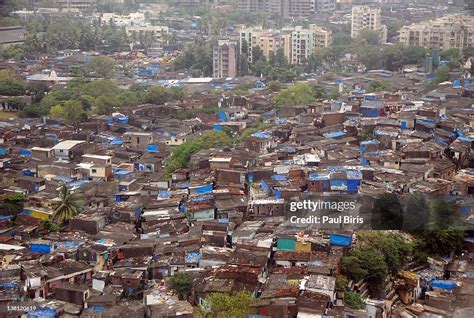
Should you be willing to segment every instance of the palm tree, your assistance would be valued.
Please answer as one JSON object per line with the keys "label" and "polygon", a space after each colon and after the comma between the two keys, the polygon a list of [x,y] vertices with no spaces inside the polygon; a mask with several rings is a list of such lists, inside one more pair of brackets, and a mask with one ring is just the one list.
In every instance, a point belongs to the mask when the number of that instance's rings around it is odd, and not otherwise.
{"label": "palm tree", "polygon": [[83,202],[81,194],[71,192],[67,186],[63,185],[60,189],[58,193],[59,201],[54,204],[54,209],[53,220],[60,223],[66,221],[70,219],[80,212],[83,206]]}

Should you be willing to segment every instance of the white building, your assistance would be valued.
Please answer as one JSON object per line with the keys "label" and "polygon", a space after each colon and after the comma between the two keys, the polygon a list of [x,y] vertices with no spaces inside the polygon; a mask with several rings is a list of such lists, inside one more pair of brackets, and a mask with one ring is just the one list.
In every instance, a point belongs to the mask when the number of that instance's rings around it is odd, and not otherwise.
{"label": "white building", "polygon": [[425,21],[402,27],[399,32],[399,43],[405,46],[418,46],[427,48],[444,49],[457,48],[462,49],[474,46],[474,17],[467,14],[453,14],[434,20]]}
{"label": "white building", "polygon": [[377,7],[371,7],[364,5],[362,6],[355,6],[352,8],[351,29],[351,37],[356,38],[360,34],[362,30],[369,30],[378,31],[380,34],[380,42],[385,43],[387,39],[387,27],[382,24],[381,9]]}

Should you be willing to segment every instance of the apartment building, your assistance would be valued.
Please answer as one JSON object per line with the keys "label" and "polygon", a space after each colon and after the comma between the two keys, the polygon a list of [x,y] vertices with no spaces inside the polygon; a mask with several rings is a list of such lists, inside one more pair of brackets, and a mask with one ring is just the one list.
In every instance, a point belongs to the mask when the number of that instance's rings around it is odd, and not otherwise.
{"label": "apartment building", "polygon": [[218,44],[214,46],[213,51],[213,78],[220,78],[237,77],[237,60],[238,46],[237,42],[230,40],[218,40]]}
{"label": "apartment building", "polygon": [[327,12],[334,11],[336,7],[336,0],[238,0],[238,9],[243,12],[251,13],[258,12],[270,15],[279,15],[285,18],[300,17],[307,17],[317,12]]}
{"label": "apartment building", "polygon": [[289,0],[238,0],[238,7],[239,11],[250,13],[258,12],[267,14],[272,15],[282,15],[284,2]]}
{"label": "apartment building", "polygon": [[59,9],[64,10],[78,9],[79,11],[88,12],[96,11],[97,10],[98,0],[55,0],[53,1],[54,7],[55,7]]}
{"label": "apartment building", "polygon": [[282,6],[283,10],[282,15],[284,18],[297,17],[307,17],[314,13],[315,7],[314,0],[282,0]]}
{"label": "apartment building", "polygon": [[153,43],[162,43],[166,41],[166,36],[169,32],[169,28],[166,26],[141,25],[140,25],[134,25],[130,26],[124,27],[128,36],[134,36],[139,37],[141,33],[142,34],[150,34],[153,41]]}
{"label": "apartment building", "polygon": [[265,30],[261,27],[249,28],[245,28],[240,30],[239,52],[243,53],[243,46],[244,40],[247,44],[248,52],[246,52],[249,58],[249,62],[253,62],[252,48],[257,46],[261,49],[264,56],[268,59],[271,52],[276,52],[279,48],[283,47],[283,42],[281,32],[277,30]]}
{"label": "apartment building", "polygon": [[351,31],[351,37],[356,38],[360,34],[362,30],[369,30],[378,31],[380,34],[380,42],[385,43],[387,39],[387,27],[382,24],[381,8],[377,7],[372,7],[365,5],[360,6],[355,6],[352,8]]}
{"label": "apartment building", "polygon": [[336,7],[336,0],[314,0],[312,1],[313,5],[313,10],[316,12],[321,12],[319,13],[326,12],[330,12],[335,11]]}
{"label": "apartment building", "polygon": [[253,62],[252,48],[257,46],[261,49],[264,56],[268,59],[271,52],[275,53],[278,49],[282,49],[289,62],[293,64],[300,64],[319,48],[328,47],[331,43],[332,39],[332,35],[331,31],[326,30],[312,23],[307,29],[301,26],[291,27],[286,27],[281,30],[265,30],[261,27],[251,28],[245,28],[240,30],[240,39],[239,48],[241,53],[243,53],[243,42],[246,41],[248,49],[249,62]]}
{"label": "apartment building", "polygon": [[288,60],[292,64],[301,64],[312,54],[319,48],[328,47],[331,43],[332,39],[332,35],[331,31],[326,30],[312,23],[307,29],[300,26],[291,27],[287,27],[282,30],[283,35],[282,38],[283,49]]}
{"label": "apartment building", "polygon": [[452,14],[435,20],[425,21],[402,27],[399,31],[399,43],[405,46],[417,46],[434,49],[444,49],[455,48],[462,49],[474,46],[474,16],[463,14]]}

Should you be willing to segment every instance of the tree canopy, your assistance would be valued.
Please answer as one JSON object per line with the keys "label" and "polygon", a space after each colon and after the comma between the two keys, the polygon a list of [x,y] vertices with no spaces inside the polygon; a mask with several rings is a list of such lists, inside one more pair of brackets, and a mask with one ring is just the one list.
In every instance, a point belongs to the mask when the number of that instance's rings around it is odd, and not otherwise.
{"label": "tree canopy", "polygon": [[193,280],[192,279],[188,274],[184,273],[177,273],[171,277],[168,282],[170,287],[177,295],[180,300],[184,300],[188,296],[192,289],[193,284]]}
{"label": "tree canopy", "polygon": [[272,99],[273,103],[278,106],[287,106],[302,105],[310,103],[316,100],[314,93],[310,85],[306,83],[301,83],[279,91]]}
{"label": "tree canopy", "polygon": [[247,317],[247,315],[255,312],[254,306],[256,305],[256,301],[248,291],[240,291],[233,295],[218,293],[212,294],[206,297],[205,301],[205,305],[201,306],[199,316],[204,317],[209,315],[216,318],[238,318]]}

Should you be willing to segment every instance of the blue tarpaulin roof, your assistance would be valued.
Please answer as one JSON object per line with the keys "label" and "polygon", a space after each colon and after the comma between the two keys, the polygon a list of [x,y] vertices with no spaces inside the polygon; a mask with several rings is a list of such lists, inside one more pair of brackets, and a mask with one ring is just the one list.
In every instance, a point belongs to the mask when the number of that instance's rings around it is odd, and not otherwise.
{"label": "blue tarpaulin roof", "polygon": [[218,131],[222,131],[223,129],[223,125],[215,124],[213,126],[213,130]]}
{"label": "blue tarpaulin roof", "polygon": [[24,156],[32,156],[32,152],[28,150],[24,149],[23,149],[19,151],[19,155]]}
{"label": "blue tarpaulin roof", "polygon": [[27,315],[28,318],[55,318],[56,316],[56,311],[53,309],[49,307],[40,307],[36,309],[36,310],[28,312]]}
{"label": "blue tarpaulin roof", "polygon": [[158,152],[158,145],[154,144],[148,144],[147,147],[147,152],[154,153]]}
{"label": "blue tarpaulin roof", "polygon": [[195,188],[195,192],[199,194],[202,194],[212,192],[213,188],[213,186],[212,184],[209,184],[205,185]]}
{"label": "blue tarpaulin roof", "polygon": [[132,171],[120,169],[114,169],[113,172],[113,174],[118,175],[124,175],[131,174],[132,172]]}
{"label": "blue tarpaulin roof", "polygon": [[323,180],[329,180],[330,178],[330,177],[329,173],[321,174],[323,173],[314,172],[310,172],[308,178],[308,180],[312,181]]}
{"label": "blue tarpaulin roof", "polygon": [[432,280],[431,286],[434,288],[438,288],[447,290],[451,291],[452,290],[457,286],[456,282],[452,281],[434,280],[433,282]]}
{"label": "blue tarpaulin roof", "polygon": [[158,197],[161,198],[170,198],[171,196],[171,192],[169,191],[163,190],[159,190]]}
{"label": "blue tarpaulin roof", "polygon": [[359,170],[347,170],[347,179],[352,180],[358,180],[362,179],[362,172]]}
{"label": "blue tarpaulin roof", "polygon": [[185,255],[185,263],[198,263],[200,259],[200,254],[196,252],[190,252]]}
{"label": "blue tarpaulin roof", "polygon": [[353,237],[344,235],[336,234],[331,234],[330,237],[330,243],[334,245],[350,246],[352,242],[352,238]]}
{"label": "blue tarpaulin roof", "polygon": [[88,183],[92,181],[88,180],[77,180],[72,182],[71,182],[67,185],[69,188],[80,187],[83,185]]}
{"label": "blue tarpaulin roof", "polygon": [[256,132],[251,135],[251,136],[259,138],[268,139],[272,138],[271,137],[271,135],[267,133],[263,132]]}
{"label": "blue tarpaulin roof", "polygon": [[66,176],[55,176],[51,178],[53,179],[51,180],[59,181],[67,183],[71,182],[74,180],[70,177]]}
{"label": "blue tarpaulin roof", "polygon": [[111,145],[121,145],[123,144],[123,140],[120,138],[113,138],[110,142]]}
{"label": "blue tarpaulin roof", "polygon": [[284,181],[288,180],[289,177],[286,175],[278,174],[274,174],[273,176],[272,174],[272,179],[278,181]]}
{"label": "blue tarpaulin roof", "polygon": [[333,131],[335,132],[330,132],[323,134],[324,137],[333,138],[340,137],[345,135],[345,133],[341,131]]}

